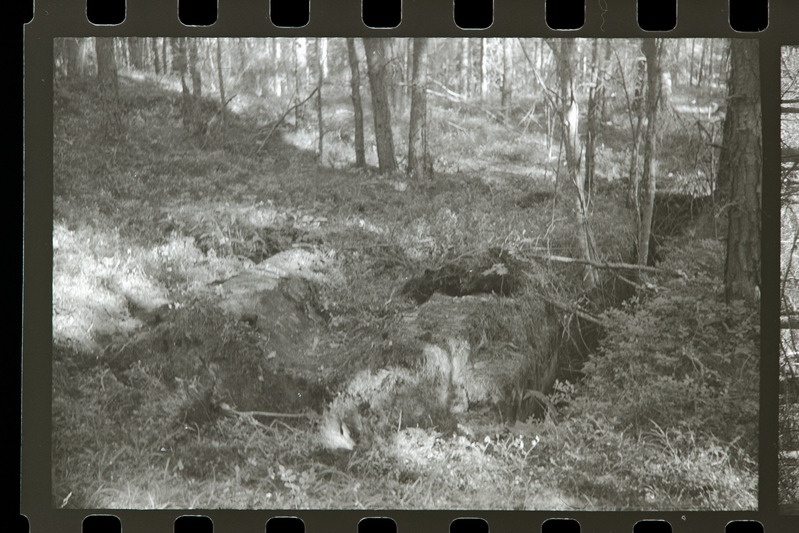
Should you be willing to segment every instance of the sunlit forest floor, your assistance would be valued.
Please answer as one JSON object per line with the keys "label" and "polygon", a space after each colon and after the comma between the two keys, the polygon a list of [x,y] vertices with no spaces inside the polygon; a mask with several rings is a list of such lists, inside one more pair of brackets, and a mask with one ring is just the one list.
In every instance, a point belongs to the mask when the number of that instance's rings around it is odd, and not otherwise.
{"label": "sunlit forest floor", "polygon": [[[430,141],[436,177],[427,184],[353,168],[352,114],[347,95],[330,90],[325,103],[325,152],[319,162],[314,152],[317,140],[311,111],[306,128],[283,127],[265,144],[263,140],[277,114],[254,102],[229,115],[226,125],[199,137],[186,135],[181,126],[178,94],[154,81],[122,77],[123,131],[115,136],[103,131],[93,84],[57,86],[54,106],[53,337],[53,503],[58,507],[124,508],[385,508],[582,509],[752,509],[757,505],[758,311],[722,302],[723,244],[707,220],[687,215],[658,246],[658,266],[685,275],[648,278],[645,290],[618,305],[595,309],[608,327],[547,395],[545,413],[511,420],[491,405],[468,410],[458,421],[467,431],[398,423],[395,431],[351,452],[330,452],[320,442],[318,419],[230,416],[185,361],[199,361],[208,376],[257,354],[298,381],[269,384],[275,395],[287,395],[282,404],[321,411],[359,370],[396,364],[392,341],[398,318],[415,304],[398,293],[405,282],[426,271],[500,248],[531,264],[529,282],[514,297],[496,298],[496,313],[474,331],[486,353],[500,345],[517,345],[520,302],[544,293],[561,301],[586,302],[577,268],[532,259],[544,255],[571,255],[571,202],[557,202],[553,184],[559,167],[557,139],[548,145],[543,115],[524,102],[508,126],[479,109],[436,100],[431,104]],[[278,254],[300,249],[325,264],[314,273],[314,333],[287,326],[284,339],[262,339],[254,329],[214,307],[216,285]],[[606,262],[632,262],[635,231],[625,201],[628,160],[626,116],[619,114],[602,128],[590,220],[597,255]],[[662,138],[664,187],[682,191],[709,174],[695,163],[702,129],[680,126],[699,119],[685,115],[670,122]],[[406,154],[407,123],[401,116],[394,125],[397,154]],[[294,340],[309,349],[290,354]],[[689,102],[698,96],[675,94],[675,100]],[[180,359],[175,352],[191,352],[195,359]],[[377,164],[371,147],[367,162]]]}

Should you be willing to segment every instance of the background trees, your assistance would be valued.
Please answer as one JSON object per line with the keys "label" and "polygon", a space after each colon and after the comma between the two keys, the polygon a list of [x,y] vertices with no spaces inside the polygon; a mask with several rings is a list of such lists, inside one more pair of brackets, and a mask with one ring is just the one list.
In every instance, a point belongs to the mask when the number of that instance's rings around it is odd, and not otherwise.
{"label": "background trees", "polygon": [[799,101],[799,48],[791,46],[782,48],[781,132],[782,169],[781,182],[781,259],[780,308],[781,320],[780,365],[779,500],[780,504],[794,506],[799,499],[799,463],[796,452],[799,447],[799,366],[799,321],[797,303],[799,299],[799,198],[797,184],[797,172],[799,165],[799,111],[796,106]]}
{"label": "background trees", "polygon": [[[337,139],[350,142],[355,165],[363,167],[374,153],[381,173],[391,174],[399,168],[395,146],[399,122],[408,121],[408,136],[400,135],[407,174],[431,179],[438,154],[429,151],[427,138],[438,134],[429,122],[439,109],[462,108],[522,131],[544,126],[549,158],[561,159],[566,167],[554,171],[557,194],[574,203],[575,256],[589,264],[594,258],[590,202],[599,156],[613,134],[629,138],[628,174],[613,169],[599,169],[604,178],[627,182],[628,205],[634,212],[636,263],[650,265],[655,251],[650,249],[657,190],[666,189],[713,195],[714,208],[722,218],[734,212],[731,245],[738,260],[728,264],[728,288],[738,297],[751,290],[737,289],[743,270],[753,284],[757,265],[737,266],[757,245],[743,235],[754,220],[743,226],[739,211],[721,206],[738,204],[730,198],[737,170],[757,168],[756,139],[734,133],[755,130],[758,104],[738,95],[755,87],[756,77],[743,66],[753,55],[737,42],[731,47],[710,39],[658,40],[631,41],[503,39],[416,40],[388,39],[275,39],[258,41],[237,39],[129,38],[115,41],[96,39],[93,59],[85,39],[63,39],[56,50],[57,73],[66,81],[85,77],[87,64],[95,60],[109,127],[119,122],[117,71],[144,72],[181,84],[181,116],[188,134],[204,135],[213,121],[223,123],[229,108],[241,109],[252,104],[254,95],[273,121],[268,138],[286,121],[296,128],[306,128],[305,116],[312,90],[316,97],[316,154],[324,164],[326,134],[324,102],[338,97],[334,91],[328,98],[322,88],[340,78],[348,83],[353,115],[352,133],[338,129]],[[695,169],[680,168],[658,156],[663,128],[675,126],[686,131],[694,120],[705,142],[687,148],[695,153]],[[363,123],[362,85],[368,79],[374,143],[368,143]],[[732,58],[728,105],[720,103],[726,82],[725,64]],[[672,84],[680,85],[683,96],[671,102]],[[218,106],[202,102],[209,91],[217,96]],[[588,284],[593,282],[592,266],[585,266]],[[719,118],[726,115],[722,140]],[[428,66],[427,55],[438,58]],[[362,48],[365,66],[358,60]]]}

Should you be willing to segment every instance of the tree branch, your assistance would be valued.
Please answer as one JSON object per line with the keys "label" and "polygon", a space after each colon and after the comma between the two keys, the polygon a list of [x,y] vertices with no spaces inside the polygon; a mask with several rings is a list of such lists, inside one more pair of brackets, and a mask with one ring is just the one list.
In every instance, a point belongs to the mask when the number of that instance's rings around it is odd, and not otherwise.
{"label": "tree branch", "polygon": [[290,112],[303,105],[313,97],[320,87],[316,86],[306,98],[286,109],[272,126],[266,137],[252,155],[259,153],[263,148],[276,130]]}
{"label": "tree branch", "polygon": [[685,277],[684,273],[675,270],[625,263],[614,263],[600,262],[569,257],[548,255],[532,255],[533,258],[562,263],[571,263],[582,264],[602,269],[619,270],[636,270],[644,272],[659,274],[668,274],[677,277]]}
{"label": "tree branch", "polygon": [[563,311],[573,313],[580,318],[595,324],[606,329],[607,325],[600,319],[582,310],[577,307],[571,306],[562,302],[542,296],[541,297],[544,301]]}

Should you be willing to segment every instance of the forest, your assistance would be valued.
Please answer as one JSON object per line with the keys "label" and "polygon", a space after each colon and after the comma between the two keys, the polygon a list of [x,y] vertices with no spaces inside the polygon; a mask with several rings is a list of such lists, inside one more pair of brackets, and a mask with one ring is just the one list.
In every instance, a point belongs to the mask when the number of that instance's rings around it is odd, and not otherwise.
{"label": "forest", "polygon": [[757,507],[759,394],[761,115],[757,40],[704,39],[330,38],[127,38],[61,38],[54,41],[53,117],[52,503],[57,508],[748,510]]}
{"label": "forest", "polygon": [[799,513],[799,380],[797,376],[799,362],[797,358],[799,342],[799,279],[797,265],[799,258],[799,205],[797,173],[799,166],[799,105],[799,50],[795,47],[786,47],[782,49],[781,126],[781,158],[782,170],[781,235],[780,352],[779,413],[779,501],[782,512]]}

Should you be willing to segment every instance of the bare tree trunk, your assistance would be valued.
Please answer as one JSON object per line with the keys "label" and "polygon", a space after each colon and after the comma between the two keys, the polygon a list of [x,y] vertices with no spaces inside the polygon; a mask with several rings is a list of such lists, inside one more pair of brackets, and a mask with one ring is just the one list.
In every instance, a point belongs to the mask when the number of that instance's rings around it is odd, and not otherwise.
{"label": "bare tree trunk", "polygon": [[195,100],[199,100],[202,96],[202,84],[200,71],[198,67],[198,63],[197,38],[187,38],[184,42],[188,43],[189,64],[188,63],[192,84],[192,95]]}
{"label": "bare tree trunk", "polygon": [[81,41],[85,39],[71,38],[65,38],[64,42],[66,50],[66,67],[65,71],[67,79],[76,79],[85,76],[85,62],[81,56]]}
{"label": "bare tree trunk", "polygon": [[[577,252],[579,259],[588,262],[592,261],[592,242],[587,217],[587,201],[584,178],[580,171],[581,149],[579,134],[579,109],[574,90],[573,55],[575,42],[571,39],[560,39],[555,42],[549,41],[557,62],[557,71],[559,84],[561,128],[562,142],[564,147],[568,182],[574,187],[575,193],[574,199],[575,205],[576,239]],[[584,266],[584,282],[588,288],[595,286],[598,280],[598,274],[587,262]],[[560,195],[564,194],[566,183],[561,182],[563,186],[558,187]]]}
{"label": "bare tree trunk", "polygon": [[287,83],[286,74],[285,75],[286,69],[282,67],[281,62],[283,59],[283,48],[280,39],[273,39],[274,54],[273,55],[276,67],[272,76],[273,94],[280,97],[284,94]]}
{"label": "bare tree trunk", "polygon": [[709,87],[712,91],[713,86],[714,68],[714,51],[715,39],[709,39],[708,64],[708,72],[707,76]]}
{"label": "bare tree trunk", "polygon": [[410,101],[412,89],[410,80],[412,80],[412,57],[413,39],[409,38],[405,40],[404,56],[405,74],[405,89],[403,92],[405,102],[404,106],[407,107],[407,102]]}
{"label": "bare tree trunk", "polygon": [[488,94],[488,74],[487,69],[486,46],[486,38],[480,38],[480,66],[478,76],[480,96],[481,100],[485,100]]}
{"label": "bare tree trunk", "polygon": [[704,73],[704,68],[707,46],[706,39],[702,39],[702,49],[697,77],[697,87],[701,87],[703,79]]}
{"label": "bare tree trunk", "polygon": [[392,173],[398,170],[394,149],[391,116],[386,79],[387,55],[385,38],[363,38],[363,42],[366,53],[368,71],[372,100],[372,109],[379,166],[381,173]]}
{"label": "bare tree trunk", "polygon": [[[115,55],[121,59],[122,65],[125,68],[130,68],[130,57],[129,50],[127,44],[127,39],[123,38],[114,41],[115,49]],[[117,53],[116,48],[118,48],[118,56]]]}
{"label": "bare tree trunk", "polygon": [[159,57],[159,52],[157,42],[157,38],[154,37],[149,39],[150,43],[153,62],[153,70],[156,75],[160,75],[162,71],[160,62]]}
{"label": "bare tree trunk", "polygon": [[317,121],[318,138],[317,147],[317,157],[320,164],[323,160],[324,146],[324,127],[322,101],[322,87],[325,75],[323,66],[326,62],[326,58],[322,57],[327,53],[323,48],[322,42],[326,40],[322,38],[316,38],[317,95],[316,101]]}
{"label": "bare tree trunk", "polygon": [[691,47],[689,63],[689,86],[694,86],[694,68],[695,52],[696,38],[691,38]]}
{"label": "bare tree trunk", "polygon": [[644,104],[647,85],[646,84],[646,61],[643,57],[637,60],[637,70],[636,85],[632,104],[636,122],[633,130],[632,149],[630,165],[627,200],[627,206],[632,208],[640,214],[639,197],[639,189],[641,178],[639,165],[640,159],[640,148],[644,133],[643,126],[645,115],[645,108]]}
{"label": "bare tree trunk", "polygon": [[601,120],[606,123],[609,120],[607,92],[611,82],[613,66],[611,61],[612,53],[611,40],[606,38],[604,45],[604,58],[600,72],[600,84],[598,97],[601,107]]}
{"label": "bare tree trunk", "polygon": [[595,140],[598,133],[598,118],[597,105],[600,92],[599,84],[600,84],[601,59],[598,50],[598,40],[594,39],[592,45],[592,57],[591,78],[588,90],[588,102],[585,153],[585,181],[586,197],[590,199],[590,195],[594,181],[595,163]]}
{"label": "bare tree trunk", "polygon": [[512,80],[513,74],[512,51],[512,40],[508,38],[502,40],[503,46],[503,71],[501,91],[501,106],[505,114],[506,119],[510,119],[512,100]]}
{"label": "bare tree trunk", "polygon": [[641,47],[646,59],[647,83],[646,108],[646,116],[647,120],[645,138],[641,199],[639,203],[641,207],[638,231],[638,256],[637,261],[639,265],[647,265],[649,256],[649,243],[651,231],[657,180],[656,169],[656,149],[655,144],[657,128],[657,115],[661,91],[661,61],[663,41],[649,38],[643,38]]}
{"label": "bare tree trunk", "polygon": [[221,123],[224,127],[226,124],[226,101],[224,80],[222,58],[222,49],[221,38],[216,38],[216,53],[217,73],[220,97],[220,111]]}
{"label": "bare tree trunk", "polygon": [[90,38],[80,38],[78,41],[78,73],[80,77],[84,77],[88,75],[89,53],[92,47],[92,43]]}
{"label": "bare tree trunk", "polygon": [[396,112],[400,111],[399,107],[401,104],[401,89],[403,73],[398,58],[398,54],[396,51],[396,39],[388,38],[384,44],[385,57],[386,59],[385,68],[386,84],[390,100],[391,109]]}
{"label": "bare tree trunk", "polygon": [[346,39],[351,76],[350,82],[351,92],[351,98],[353,103],[355,136],[354,142],[356,159],[356,166],[364,169],[366,165],[365,156],[363,114],[360,90],[360,82],[359,63],[354,38],[348,38]]}
{"label": "bare tree trunk", "polygon": [[432,178],[432,170],[429,160],[428,149],[426,93],[427,89],[427,56],[428,38],[413,38],[412,92],[409,133],[408,174],[414,179],[419,180]]}
{"label": "bare tree trunk", "polygon": [[460,41],[459,70],[459,91],[465,96],[469,96],[469,65],[470,61],[469,52],[469,38],[461,38]]}
{"label": "bare tree trunk", "polygon": [[[305,97],[309,83],[309,74],[307,62],[307,38],[297,38],[294,42],[295,72],[295,104],[298,103]],[[304,115],[303,106],[298,105],[295,108],[295,123],[298,128],[302,126],[304,121]]]}
{"label": "bare tree trunk", "polygon": [[61,66],[55,72],[68,79],[72,79],[76,78],[77,53],[78,47],[76,38],[65,38],[60,40],[56,39],[54,42],[55,50],[54,52],[57,67],[58,65],[59,57],[62,61]]}
{"label": "bare tree trunk", "polygon": [[198,134],[201,128],[200,120],[196,112],[196,105],[195,98],[189,87],[188,78],[190,77],[187,56],[187,48],[189,45],[186,37],[179,37],[175,38],[170,38],[172,50],[174,54],[173,61],[173,65],[180,75],[181,87],[182,101],[181,110],[182,122],[185,129],[192,134]]}
{"label": "bare tree trunk", "polygon": [[127,45],[129,50],[131,67],[139,71],[144,70],[144,47],[142,42],[142,38],[134,37],[127,37]]}
{"label": "bare tree trunk", "polygon": [[162,61],[163,71],[164,75],[169,75],[170,71],[171,64],[169,61],[169,55],[167,52],[167,48],[169,43],[169,39],[163,36],[162,41],[161,51],[162,57]]}
{"label": "bare tree trunk", "polygon": [[320,43],[321,47],[321,59],[322,63],[321,67],[322,75],[323,79],[327,79],[329,75],[329,68],[328,45],[328,38],[322,38]]}
{"label": "bare tree trunk", "polygon": [[730,59],[731,63],[727,114],[725,120],[722,159],[719,166],[720,194],[724,195],[728,189],[730,202],[725,277],[725,296],[728,302],[734,299],[742,299],[754,305],[759,299],[760,271],[760,190],[762,179],[762,154],[759,57],[758,41],[749,39],[733,39],[730,43]]}
{"label": "bare tree trunk", "polygon": [[117,65],[115,55],[113,38],[96,37],[95,42],[97,61],[98,92],[103,113],[103,129],[110,134],[114,134],[118,132],[121,126],[121,120],[119,104],[119,95]]}

